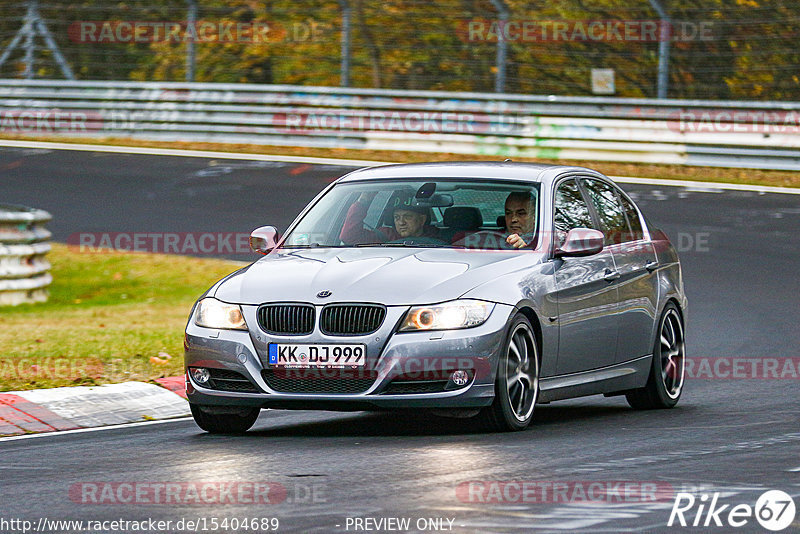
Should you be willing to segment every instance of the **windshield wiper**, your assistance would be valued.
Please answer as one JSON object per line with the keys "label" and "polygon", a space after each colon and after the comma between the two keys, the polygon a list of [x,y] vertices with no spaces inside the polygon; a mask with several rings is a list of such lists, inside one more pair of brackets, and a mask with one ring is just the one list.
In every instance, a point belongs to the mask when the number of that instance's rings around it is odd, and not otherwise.
{"label": "windshield wiper", "polygon": [[359,248],[368,247],[401,247],[412,248],[453,248],[449,245],[443,244],[417,243],[365,243],[361,244],[356,244],[352,246]]}
{"label": "windshield wiper", "polygon": [[310,244],[285,245],[278,248],[285,249],[297,249],[320,248],[344,248],[340,245],[322,245],[318,243],[314,243]]}

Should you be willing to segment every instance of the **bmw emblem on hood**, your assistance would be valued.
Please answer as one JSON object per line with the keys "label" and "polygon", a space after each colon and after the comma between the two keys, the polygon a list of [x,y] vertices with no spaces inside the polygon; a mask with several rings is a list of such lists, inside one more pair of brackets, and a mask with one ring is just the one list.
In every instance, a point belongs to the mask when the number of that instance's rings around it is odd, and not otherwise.
{"label": "bmw emblem on hood", "polygon": [[327,290],[323,290],[325,291],[320,291],[317,295],[318,298],[326,298],[332,295],[332,292]]}

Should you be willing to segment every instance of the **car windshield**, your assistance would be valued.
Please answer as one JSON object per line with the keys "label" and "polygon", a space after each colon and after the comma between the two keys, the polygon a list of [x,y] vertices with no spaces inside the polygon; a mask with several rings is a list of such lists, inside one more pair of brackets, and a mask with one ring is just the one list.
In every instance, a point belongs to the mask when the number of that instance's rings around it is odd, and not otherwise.
{"label": "car windshield", "polygon": [[535,247],[539,228],[539,185],[534,183],[458,178],[419,179],[415,178],[338,183],[308,211],[284,240],[283,248],[340,247],[414,247],[505,250]]}

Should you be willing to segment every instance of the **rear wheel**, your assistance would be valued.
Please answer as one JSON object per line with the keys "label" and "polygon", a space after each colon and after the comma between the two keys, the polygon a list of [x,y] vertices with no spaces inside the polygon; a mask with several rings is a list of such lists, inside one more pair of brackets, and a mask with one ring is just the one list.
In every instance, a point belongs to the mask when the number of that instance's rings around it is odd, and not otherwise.
{"label": "rear wheel", "polygon": [[535,335],[527,318],[521,314],[517,314],[511,325],[506,343],[500,357],[495,385],[495,395],[493,403],[482,410],[479,416],[493,431],[516,431],[523,430],[530,424],[539,392],[539,358]]}
{"label": "rear wheel", "polygon": [[245,432],[252,427],[258,417],[260,410],[259,408],[247,408],[237,411],[222,411],[225,410],[215,407],[206,407],[194,404],[190,404],[190,408],[194,419],[197,425],[202,429],[210,433],[217,434],[240,434]]}
{"label": "rear wheel", "polygon": [[676,306],[670,302],[663,312],[660,320],[658,334],[655,342],[651,368],[647,384],[642,388],[631,391],[625,395],[630,406],[635,409],[648,409],[671,408],[677,404],[682,392],[685,374],[685,352],[683,320]]}

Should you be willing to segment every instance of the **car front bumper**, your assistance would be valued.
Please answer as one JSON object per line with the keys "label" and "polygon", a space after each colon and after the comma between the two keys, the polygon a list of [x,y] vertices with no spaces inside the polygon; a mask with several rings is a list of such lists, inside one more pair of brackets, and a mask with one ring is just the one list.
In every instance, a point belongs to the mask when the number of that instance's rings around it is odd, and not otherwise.
{"label": "car front bumper", "polygon": [[[333,410],[356,410],[414,408],[476,408],[490,404],[494,396],[494,385],[498,356],[501,352],[514,310],[512,306],[497,304],[489,318],[483,325],[474,328],[434,332],[395,332],[397,325],[409,308],[400,306],[389,307],[383,326],[378,331],[367,336],[326,336],[317,330],[308,336],[274,336],[261,331],[257,325],[255,306],[242,306],[250,331],[218,330],[200,327],[190,320],[185,334],[185,361],[187,372],[187,396],[191,403],[209,406],[217,406]],[[267,352],[269,343],[363,343],[368,351],[364,371],[324,371],[326,377],[345,380],[367,376],[369,385],[357,393],[334,393],[326,390],[297,392],[280,391],[269,379],[270,373],[278,371],[268,363]],[[250,391],[226,391],[197,383],[188,371],[191,367],[201,367],[240,374],[250,382]],[[453,370],[467,370],[470,380],[464,387],[456,387],[450,382],[440,390],[422,393],[414,392],[414,386],[426,382],[442,382]],[[293,380],[313,381],[299,384],[305,390],[315,390],[314,376],[308,377],[305,370],[289,372]],[[410,392],[399,392],[404,387]]]}

